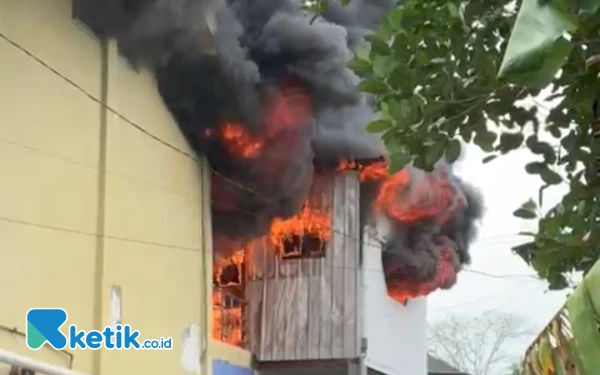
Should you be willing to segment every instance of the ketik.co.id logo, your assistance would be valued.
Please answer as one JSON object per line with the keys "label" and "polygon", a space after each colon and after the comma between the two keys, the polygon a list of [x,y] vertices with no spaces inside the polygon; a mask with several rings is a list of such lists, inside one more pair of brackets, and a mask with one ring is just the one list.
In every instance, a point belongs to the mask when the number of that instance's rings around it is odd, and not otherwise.
{"label": "ketik.co.id logo", "polygon": [[108,326],[102,331],[94,330],[86,331],[77,329],[76,325],[71,324],[68,329],[68,336],[64,335],[60,329],[68,319],[68,314],[64,309],[56,308],[35,308],[28,311],[26,317],[26,342],[28,347],[33,350],[37,350],[47,343],[56,350],[61,350],[67,347],[71,349],[89,349],[96,350],[104,347],[108,349],[129,349],[170,350],[172,346],[172,337],[149,340],[144,340],[140,345],[139,336],[139,331],[131,329],[130,325],[117,325],[113,328]]}

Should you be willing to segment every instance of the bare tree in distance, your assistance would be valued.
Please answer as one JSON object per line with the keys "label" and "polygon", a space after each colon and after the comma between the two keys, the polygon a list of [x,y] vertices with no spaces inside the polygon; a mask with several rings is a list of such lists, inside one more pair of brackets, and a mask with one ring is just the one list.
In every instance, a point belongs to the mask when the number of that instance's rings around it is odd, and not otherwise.
{"label": "bare tree in distance", "polygon": [[512,363],[514,364],[510,365],[507,371],[507,375],[519,375],[521,374],[520,367],[519,363]]}
{"label": "bare tree in distance", "polygon": [[511,344],[516,340],[535,335],[535,331],[531,329],[525,319],[518,315],[499,311],[490,311],[476,316],[467,316],[451,315],[434,323],[429,329],[428,336],[428,343],[430,353],[441,359],[445,360],[453,366],[472,375],[495,375],[514,359],[509,350]]}

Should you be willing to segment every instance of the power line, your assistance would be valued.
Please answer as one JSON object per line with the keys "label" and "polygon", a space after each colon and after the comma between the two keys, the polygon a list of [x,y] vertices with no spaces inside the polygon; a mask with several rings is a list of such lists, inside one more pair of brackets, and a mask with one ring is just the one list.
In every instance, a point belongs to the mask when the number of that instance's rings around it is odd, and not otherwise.
{"label": "power line", "polygon": [[[468,268],[464,268],[462,271],[470,272],[478,275],[500,279],[507,279],[522,278],[526,277],[541,280],[534,275],[505,274],[494,274]],[[331,231],[336,234],[340,235],[356,242],[359,246],[366,245],[372,246],[381,249],[382,243],[370,241],[363,239],[362,244],[360,239],[347,233],[338,230],[331,227]],[[327,267],[338,269],[356,269],[360,266],[351,267],[340,265],[328,264]],[[366,271],[383,273],[383,268],[377,268],[359,267]],[[249,215],[255,216],[257,214],[242,210],[239,212]],[[212,202],[218,205],[221,203],[214,200]],[[241,209],[234,208],[235,212],[236,211]]]}
{"label": "power line", "polygon": [[[433,313],[450,310],[459,309],[479,304],[482,302],[490,300],[490,299],[502,297],[511,295],[509,296],[513,297],[508,301],[504,301],[504,304],[508,302],[512,302],[519,297],[520,291],[525,291],[526,293],[522,294],[520,298],[530,294],[532,292],[537,289],[537,286],[523,290],[524,289],[519,289],[515,291],[514,285],[507,288],[497,293],[482,296],[482,297],[458,304],[449,306],[444,306],[440,308],[428,310],[428,313]],[[498,305],[499,304],[496,304],[491,310],[497,309]]]}
{"label": "power line", "polygon": [[468,272],[470,272],[476,274],[494,278],[502,279],[511,278],[531,278],[537,280],[541,280],[539,277],[533,274],[494,274],[483,271],[476,270],[468,268],[466,268],[462,270]]}
{"label": "power line", "polygon": [[[140,131],[147,136],[161,144],[186,157],[192,160],[198,165],[200,164],[198,158],[188,152],[183,150],[153,134],[108,105],[98,99],[78,84],[66,76],[29,50],[10,38],[0,31],[0,37],[8,43],[50,71],[68,84],[82,93],[91,100],[120,118],[125,123]],[[273,204],[278,202],[274,199],[271,199],[253,189],[246,186],[210,167],[210,171],[232,185],[242,190],[252,193],[260,198],[264,202]],[[470,269],[465,269],[465,271],[476,273],[490,277],[501,278],[523,277],[523,275],[495,275]],[[360,242],[359,238],[337,230],[334,228],[330,228],[333,232],[349,238],[355,241]],[[377,243],[363,241],[363,244],[380,247],[384,241]],[[256,216],[257,214],[236,208],[235,210],[239,212]],[[368,271],[383,272],[383,269],[364,269]],[[213,204],[221,205],[224,203],[212,200]],[[335,265],[331,265],[332,267],[355,268]]]}

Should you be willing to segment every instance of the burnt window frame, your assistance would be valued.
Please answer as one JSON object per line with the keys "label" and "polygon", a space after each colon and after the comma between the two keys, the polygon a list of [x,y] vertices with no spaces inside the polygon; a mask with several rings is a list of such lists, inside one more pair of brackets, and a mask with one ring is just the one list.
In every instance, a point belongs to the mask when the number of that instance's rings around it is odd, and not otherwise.
{"label": "burnt window frame", "polygon": [[280,255],[281,260],[307,259],[317,259],[326,257],[328,244],[332,240],[321,242],[322,246],[318,246],[318,251],[314,251],[314,247],[300,245],[300,251],[293,251],[287,252],[285,251],[286,247],[284,243]]}

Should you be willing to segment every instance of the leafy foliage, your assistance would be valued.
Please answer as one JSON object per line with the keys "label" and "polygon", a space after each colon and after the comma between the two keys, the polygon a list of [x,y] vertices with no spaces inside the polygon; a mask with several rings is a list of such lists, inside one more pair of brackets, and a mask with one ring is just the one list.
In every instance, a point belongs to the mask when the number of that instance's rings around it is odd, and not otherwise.
{"label": "leafy foliage", "polygon": [[[600,183],[591,170],[596,151],[591,134],[595,118],[593,107],[600,89],[597,71],[589,68],[589,58],[600,54],[600,20],[597,1],[580,2],[586,7],[578,10],[565,0],[554,1],[524,0],[518,19],[511,0],[407,0],[391,11],[378,32],[368,37],[370,49],[358,51],[350,66],[361,78],[359,89],[376,97],[378,118],[366,127],[369,132],[380,133],[390,153],[392,173],[410,164],[429,171],[441,158],[453,163],[460,156],[462,142],[473,143],[489,154],[483,161],[489,162],[498,156],[525,147],[538,157],[525,165],[526,172],[540,177],[545,187],[569,183],[570,190],[556,207],[541,216],[542,192],[538,202],[531,201],[514,211],[517,217],[539,220],[539,228],[532,241],[513,249],[556,289],[567,286],[565,274],[573,270],[588,271],[600,254],[600,245],[599,220]],[[538,104],[527,109],[522,100],[537,96],[542,88],[551,85],[553,99],[560,102],[546,114],[538,113]],[[561,144],[558,148],[540,139],[540,133],[549,133]],[[564,32],[572,32],[571,41],[564,37]],[[512,38],[510,31],[518,20]],[[538,24],[546,25],[536,32]]]}
{"label": "leafy foliage", "polygon": [[523,360],[519,367],[514,368],[513,375],[540,374],[594,374],[600,366],[600,358],[597,354],[600,350],[600,326],[597,322],[600,316],[597,306],[600,298],[595,298],[600,287],[600,262],[597,262],[574,292],[569,297],[566,303],[527,349]]}

